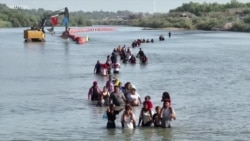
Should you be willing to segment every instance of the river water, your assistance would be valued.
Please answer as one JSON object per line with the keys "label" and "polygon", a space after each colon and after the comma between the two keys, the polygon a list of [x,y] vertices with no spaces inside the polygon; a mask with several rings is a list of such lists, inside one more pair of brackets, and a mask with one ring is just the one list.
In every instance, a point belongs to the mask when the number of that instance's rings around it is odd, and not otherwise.
{"label": "river water", "polygon": [[[0,29],[0,141],[17,140],[34,140],[38,141],[63,140],[147,140],[202,141],[206,140],[215,141],[221,140],[225,141],[236,140],[241,141],[250,139],[250,94],[249,90],[250,82],[250,33],[187,31],[172,31],[172,37],[167,39],[167,31],[161,30],[140,30],[143,28],[127,27],[116,27],[116,31],[106,32],[97,32],[79,33],[83,36],[88,35],[91,41],[83,45],[78,45],[73,42],[63,40],[59,37],[59,31],[54,35],[47,34],[46,43],[23,43],[23,28],[5,29]],[[105,130],[106,122],[102,117],[106,107],[96,107],[88,102],[87,97],[88,90],[94,80],[98,81],[101,88],[107,79],[93,74],[94,66],[97,60],[104,62],[108,54],[119,45],[130,46],[132,41],[139,38],[154,39],[155,43],[142,44],[141,47],[149,58],[149,62],[146,66],[138,63],[134,65],[126,64],[121,64],[121,72],[118,76],[123,83],[130,81],[136,86],[138,92],[142,97],[150,95],[155,106],[162,105],[160,101],[163,91],[169,91],[177,116],[177,120],[173,121],[173,128],[168,129],[154,128],[137,128],[133,130],[122,130],[120,123],[120,115],[116,117],[117,130]],[[138,120],[141,106],[132,108]],[[166,40],[162,42],[158,41],[159,34],[165,35]],[[135,47],[131,52],[137,53],[139,49]]]}

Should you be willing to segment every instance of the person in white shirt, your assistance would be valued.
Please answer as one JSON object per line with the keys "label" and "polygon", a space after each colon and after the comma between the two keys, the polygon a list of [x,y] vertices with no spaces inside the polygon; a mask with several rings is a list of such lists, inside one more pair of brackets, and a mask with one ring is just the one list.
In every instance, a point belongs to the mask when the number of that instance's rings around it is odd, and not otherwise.
{"label": "person in white shirt", "polygon": [[171,123],[172,119],[176,120],[176,116],[175,112],[173,108],[170,104],[170,100],[169,99],[165,101],[164,102],[164,103],[160,113],[162,121],[162,127],[165,128],[171,128]]}
{"label": "person in white shirt", "polygon": [[121,122],[122,128],[133,129],[136,127],[136,118],[133,112],[132,113],[132,109],[131,106],[127,104],[126,106],[125,104],[125,110],[123,114],[122,113]]}
{"label": "person in white shirt", "polygon": [[134,86],[131,90],[131,92],[126,95],[127,97],[126,96],[128,103],[132,106],[139,106],[142,102],[140,96],[136,91],[136,89]]}

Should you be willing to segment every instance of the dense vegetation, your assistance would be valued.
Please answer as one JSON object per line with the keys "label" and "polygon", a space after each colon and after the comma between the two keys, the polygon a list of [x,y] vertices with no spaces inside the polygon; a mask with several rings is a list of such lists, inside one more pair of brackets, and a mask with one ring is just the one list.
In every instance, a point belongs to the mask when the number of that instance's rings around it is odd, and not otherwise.
{"label": "dense vegetation", "polygon": [[169,27],[173,27],[189,29],[212,30],[222,30],[239,31],[250,32],[250,3],[241,3],[235,0],[233,0],[229,3],[224,4],[212,3],[208,4],[207,2],[202,4],[190,2],[191,3],[184,3],[182,6],[172,10],[168,13],[164,14],[159,13],[153,15],[149,17],[144,17],[135,21],[134,21],[133,25],[147,27],[162,28]]}
{"label": "dense vegetation", "polygon": [[[156,13],[152,14],[146,13],[135,13],[128,11],[107,12],[101,11],[85,12],[81,11],[73,12],[70,11],[70,26],[79,26],[102,25],[124,25],[145,27],[156,28],[165,28],[172,27],[188,29],[213,30],[226,30],[235,31],[250,32],[250,3],[241,3],[236,0],[231,0],[231,2],[226,4],[210,3],[203,3],[203,4],[191,2],[189,3],[185,3],[181,6],[169,11],[169,13]],[[45,16],[53,12],[41,8],[37,10],[33,9],[32,10],[22,9],[9,9],[5,4],[0,4],[0,27],[28,27],[39,24],[40,20]],[[47,25],[51,24],[48,20]]]}
{"label": "dense vegetation", "polygon": [[[35,9],[27,10],[29,9],[11,9],[4,4],[0,4],[0,27],[27,27],[36,26],[40,24],[41,20],[45,17],[56,11],[45,10],[41,8],[37,10]],[[97,23],[104,24],[109,24],[108,22],[111,20],[116,20],[121,18],[119,17],[127,17],[133,13],[129,11],[105,12],[101,11],[85,12],[81,11],[71,12],[69,8],[70,16],[70,26],[90,26],[93,24],[99,24]],[[58,23],[63,26],[63,16],[59,16],[59,20],[62,21]],[[47,26],[51,25],[51,21],[47,20],[46,24]]]}

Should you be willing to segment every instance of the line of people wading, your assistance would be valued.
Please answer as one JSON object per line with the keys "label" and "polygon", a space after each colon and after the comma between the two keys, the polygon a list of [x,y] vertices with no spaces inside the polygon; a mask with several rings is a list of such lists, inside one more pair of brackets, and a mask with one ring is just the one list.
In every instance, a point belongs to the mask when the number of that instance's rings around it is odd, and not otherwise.
{"label": "line of people wading", "polygon": [[[112,51],[111,58],[108,54],[107,58],[106,63],[102,65],[98,60],[94,69],[94,73],[109,77],[102,89],[99,86],[97,81],[94,81],[92,86],[89,88],[88,95],[88,100],[92,102],[96,102],[96,106],[107,106],[108,108],[103,116],[107,119],[107,129],[116,128],[116,117],[121,111],[122,113],[120,121],[122,128],[126,128],[133,129],[137,127],[156,127],[171,128],[171,121],[176,119],[176,115],[174,109],[171,104],[171,99],[169,93],[165,91],[162,95],[162,106],[158,105],[154,108],[153,103],[149,95],[145,96],[143,100],[140,95],[137,91],[135,86],[130,82],[126,82],[123,86],[123,84],[117,77],[113,77],[111,73],[111,68],[106,65],[112,66],[114,75],[115,74],[119,73],[120,64],[117,60],[117,56],[120,55],[122,61],[127,57],[120,54],[123,54],[119,51],[125,50],[123,51],[131,55],[128,60],[131,64],[131,58],[133,55],[131,52],[129,46],[126,50],[125,44],[123,47],[119,46]],[[140,106],[141,104],[143,105],[139,114],[138,121],[135,115],[132,110],[132,106]],[[138,54],[135,56],[139,58],[146,56],[140,47]],[[107,68],[106,72],[102,72],[102,68]]]}
{"label": "line of people wading", "polygon": [[119,62],[118,58],[120,55],[120,59],[124,64],[128,63],[132,64],[136,64],[137,60],[137,58],[139,59],[141,64],[147,64],[148,62],[148,58],[142,49],[143,48],[139,48],[139,50],[137,54],[135,56],[132,52],[130,48],[131,47],[126,47],[126,45],[122,46],[119,45],[117,48],[114,48],[111,54],[107,56],[105,63],[101,63],[98,59],[97,62],[94,68],[94,73],[102,76],[106,76],[110,75],[112,70],[114,74],[119,74],[121,66]]}

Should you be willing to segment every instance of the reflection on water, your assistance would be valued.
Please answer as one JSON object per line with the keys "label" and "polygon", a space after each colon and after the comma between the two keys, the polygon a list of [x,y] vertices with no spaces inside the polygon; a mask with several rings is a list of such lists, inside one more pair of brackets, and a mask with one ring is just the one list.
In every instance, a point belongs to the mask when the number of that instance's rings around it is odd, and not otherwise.
{"label": "reflection on water", "polygon": [[137,129],[122,129],[122,136],[124,140],[128,141],[132,141],[136,139],[135,135],[134,137],[136,130]]}
{"label": "reflection on water", "polygon": [[111,136],[118,134],[117,133],[117,129],[107,129],[108,135]]}
{"label": "reflection on water", "polygon": [[154,135],[155,137],[154,132],[156,132],[157,128],[140,128],[140,130],[139,128],[140,132],[143,136],[143,140],[152,140],[153,138]]}
{"label": "reflection on water", "polygon": [[65,39],[64,45],[65,51],[65,55],[68,55],[69,53],[69,49],[70,45],[69,47],[70,43],[70,40],[68,38],[66,41]]}
{"label": "reflection on water", "polygon": [[158,135],[157,136],[161,137],[162,141],[170,141],[174,140],[173,135],[173,128],[161,128],[157,130],[154,130],[157,132],[154,132]]}
{"label": "reflection on water", "polygon": [[34,48],[38,47],[43,48],[45,47],[45,42],[24,42],[24,47],[29,48]]}
{"label": "reflection on water", "polygon": [[[212,140],[248,140],[250,130],[248,117],[250,112],[249,97],[250,75],[249,34],[231,32],[179,31],[173,32],[171,39],[167,38],[165,42],[159,42],[157,37],[161,34],[167,36],[168,31],[160,30],[141,31],[141,28],[119,27],[116,32],[89,33],[91,40],[83,45],[78,45],[73,42],[62,40],[58,36],[47,35],[47,42],[23,43],[22,35],[23,29],[9,29],[1,30],[0,35],[0,119],[0,140],[128,140],[162,140],[195,141]],[[144,100],[145,95],[150,95],[155,106],[163,104],[160,102],[162,91],[170,92],[172,102],[178,117],[173,123],[173,128],[143,128],[139,127],[133,130],[122,129],[120,121],[122,112],[117,116],[116,125],[118,129],[106,130],[107,121],[101,118],[107,107],[97,107],[87,101],[88,90],[95,79],[100,87],[104,86],[108,78],[95,75],[93,71],[97,60],[104,62],[113,49],[119,45],[129,46],[136,38],[154,38],[155,42],[151,44],[141,44],[142,48],[149,58],[148,64],[144,65],[138,63],[133,65],[121,63],[121,69],[118,77],[123,83],[130,82],[136,86],[138,92]],[[132,109],[138,119],[142,105]],[[130,48],[134,54],[138,52],[138,48]],[[5,34],[9,34],[13,39],[9,39]],[[15,36],[18,31],[20,36]]]}

